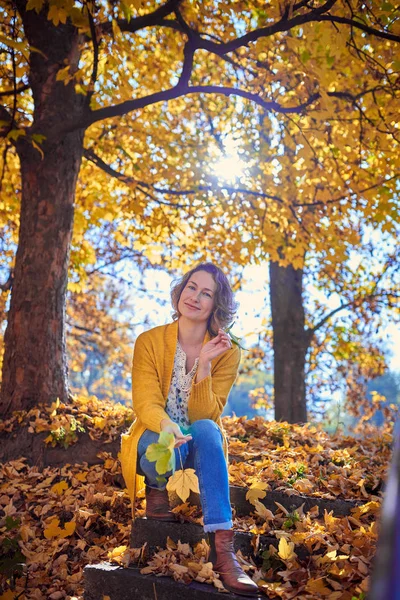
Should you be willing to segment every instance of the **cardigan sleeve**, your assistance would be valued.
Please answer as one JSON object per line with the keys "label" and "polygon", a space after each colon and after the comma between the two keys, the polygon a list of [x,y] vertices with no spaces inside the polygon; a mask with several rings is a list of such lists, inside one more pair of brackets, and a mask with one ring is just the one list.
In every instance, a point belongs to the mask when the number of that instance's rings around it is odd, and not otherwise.
{"label": "cardigan sleeve", "polygon": [[136,414],[141,423],[148,429],[160,434],[160,424],[163,419],[169,419],[165,409],[166,403],[161,390],[161,383],[157,371],[154,357],[152,355],[150,341],[142,334],[137,339],[135,344],[132,369],[132,393],[133,407]]}
{"label": "cardigan sleeve", "polygon": [[210,419],[217,421],[222,413],[230,391],[236,378],[240,361],[240,351],[239,347],[235,345],[232,349],[224,353],[213,369],[210,375],[206,377],[199,382],[192,384],[190,397],[188,403],[188,414],[190,423],[201,419]]}

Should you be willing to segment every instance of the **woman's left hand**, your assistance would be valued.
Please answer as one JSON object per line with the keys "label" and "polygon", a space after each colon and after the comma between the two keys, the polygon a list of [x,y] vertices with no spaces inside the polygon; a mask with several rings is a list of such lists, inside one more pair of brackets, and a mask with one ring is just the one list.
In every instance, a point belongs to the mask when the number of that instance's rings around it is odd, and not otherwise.
{"label": "woman's left hand", "polygon": [[218,335],[214,338],[208,342],[202,347],[199,357],[199,363],[210,362],[225,352],[232,347],[232,343],[229,335],[223,330],[219,329]]}

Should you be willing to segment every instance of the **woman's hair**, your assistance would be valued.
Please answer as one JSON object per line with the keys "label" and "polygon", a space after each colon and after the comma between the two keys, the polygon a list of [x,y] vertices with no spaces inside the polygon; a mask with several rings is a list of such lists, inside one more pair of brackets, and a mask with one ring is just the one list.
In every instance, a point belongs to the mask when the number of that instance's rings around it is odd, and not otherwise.
{"label": "woman's hair", "polygon": [[227,278],[220,268],[211,263],[200,263],[181,278],[173,283],[171,289],[171,300],[174,311],[173,318],[175,321],[180,315],[178,308],[178,304],[182,293],[187,283],[193,274],[198,271],[204,271],[211,274],[216,285],[216,289],[214,293],[214,307],[208,321],[207,328],[211,336],[217,336],[219,328],[225,329],[232,321],[238,306],[234,299],[233,293]]}

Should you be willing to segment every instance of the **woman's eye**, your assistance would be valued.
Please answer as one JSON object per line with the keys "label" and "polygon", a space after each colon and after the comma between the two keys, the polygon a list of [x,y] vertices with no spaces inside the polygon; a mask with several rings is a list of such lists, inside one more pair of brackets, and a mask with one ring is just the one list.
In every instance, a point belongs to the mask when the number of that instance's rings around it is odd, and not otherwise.
{"label": "woman's eye", "polygon": [[203,294],[210,298],[212,297],[211,294],[210,294],[206,292]]}

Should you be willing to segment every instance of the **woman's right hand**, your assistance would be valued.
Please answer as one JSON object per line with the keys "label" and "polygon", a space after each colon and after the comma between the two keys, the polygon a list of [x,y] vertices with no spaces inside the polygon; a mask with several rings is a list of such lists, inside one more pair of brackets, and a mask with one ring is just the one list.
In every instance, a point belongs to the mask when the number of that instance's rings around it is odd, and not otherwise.
{"label": "woman's right hand", "polygon": [[172,433],[175,438],[175,448],[178,448],[192,439],[192,435],[184,435],[181,430],[178,424],[168,419],[163,419],[161,422],[161,431],[164,431],[168,433]]}

